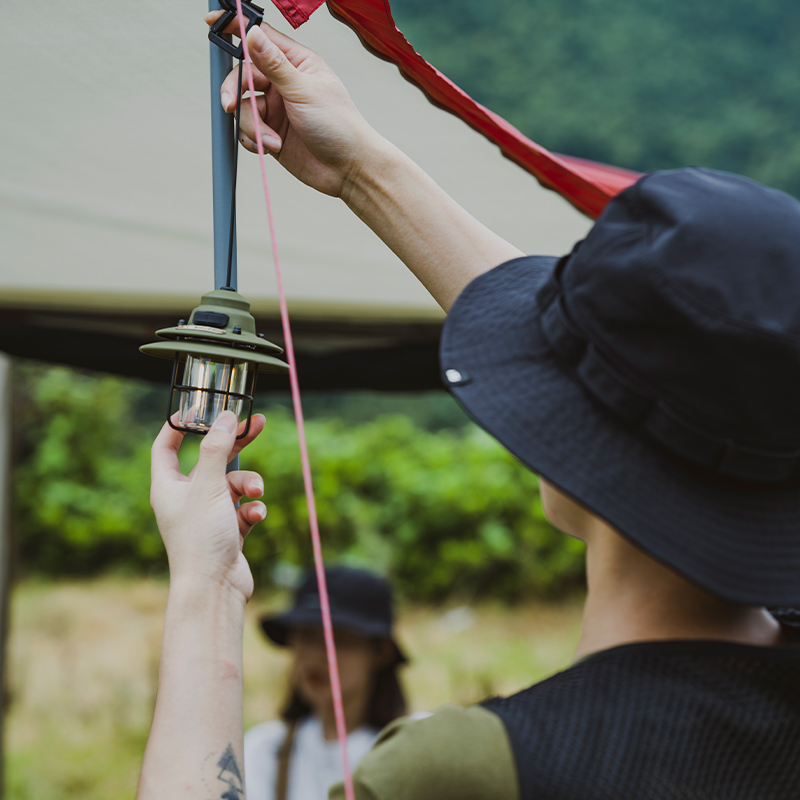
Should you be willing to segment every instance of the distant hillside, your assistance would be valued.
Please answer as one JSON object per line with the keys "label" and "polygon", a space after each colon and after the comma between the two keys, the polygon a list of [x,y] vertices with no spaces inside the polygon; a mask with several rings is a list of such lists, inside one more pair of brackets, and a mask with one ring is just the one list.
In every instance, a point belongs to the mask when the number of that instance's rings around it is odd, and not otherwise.
{"label": "distant hillside", "polygon": [[741,172],[800,196],[800,5],[794,0],[669,0],[391,0],[392,10],[401,29],[423,55],[475,98],[501,114],[531,137],[550,149],[644,171],[693,164]]}

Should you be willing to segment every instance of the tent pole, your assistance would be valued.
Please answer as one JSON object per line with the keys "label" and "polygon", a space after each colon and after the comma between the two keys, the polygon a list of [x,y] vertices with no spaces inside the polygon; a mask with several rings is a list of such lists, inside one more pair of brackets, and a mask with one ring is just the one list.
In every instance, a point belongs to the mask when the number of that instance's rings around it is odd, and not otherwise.
{"label": "tent pole", "polygon": [[[11,484],[12,448],[12,382],[11,377],[12,358],[0,352],[0,689],[2,693],[2,704],[3,720],[6,715],[6,677],[11,571],[11,507],[12,497]],[[0,797],[3,797],[5,736],[2,723],[0,723]]]}
{"label": "tent pole", "polygon": [[[234,154],[236,146],[234,119],[223,110],[220,100],[220,90],[223,81],[232,69],[233,61],[231,56],[213,43],[209,43],[210,53],[210,84],[212,151],[214,249],[214,290],[226,285],[230,227],[230,209],[234,176]],[[238,290],[237,267],[236,223],[234,223],[230,287]],[[227,472],[239,470],[239,459],[237,455],[228,465]],[[209,12],[222,8],[217,0],[208,0]]]}
{"label": "tent pole", "polygon": [[[221,84],[232,68],[232,57],[213,43],[209,43],[210,51],[210,81],[212,149],[214,250],[214,288],[218,289],[226,285],[226,279],[229,241],[230,207],[234,174],[235,131],[233,118],[222,109],[220,98]],[[230,286],[237,290],[237,263],[236,230],[234,225],[234,233],[231,280]],[[217,0],[208,0],[209,12],[222,8]]]}

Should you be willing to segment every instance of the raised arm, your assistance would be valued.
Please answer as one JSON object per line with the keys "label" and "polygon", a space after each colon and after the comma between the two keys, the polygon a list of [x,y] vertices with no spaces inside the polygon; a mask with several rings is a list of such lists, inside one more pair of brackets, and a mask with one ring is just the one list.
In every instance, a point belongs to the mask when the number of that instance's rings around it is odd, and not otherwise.
{"label": "raised arm", "polygon": [[182,797],[209,800],[242,800],[244,793],[242,749],[242,647],[244,608],[253,590],[252,575],[241,551],[244,536],[267,514],[264,504],[256,501],[235,506],[242,496],[259,497],[263,491],[263,481],[256,473],[243,471],[224,473],[229,460],[263,429],[264,417],[253,417],[249,436],[236,443],[236,419],[232,413],[224,412],[201,443],[199,461],[188,477],[181,474],[177,455],[183,436],[165,425],[153,446],[151,502],[169,556],[170,586],[164,629],[157,703],[140,777],[137,800],[174,800]]}
{"label": "raised arm", "polygon": [[[248,45],[255,69],[256,90],[265,93],[258,99],[262,124],[262,143],[292,175],[319,191],[341,198],[404,262],[446,311],[470,280],[505,261],[523,254],[468,214],[410,159],[373,129],[358,112],[342,83],[317,54],[265,24],[248,32]],[[255,152],[255,127],[249,103],[242,103],[242,145]],[[235,110],[239,71],[235,70],[222,85],[222,104],[228,112]],[[210,25],[218,18],[217,13],[205,17]],[[237,21],[228,28],[229,33],[238,33]]]}

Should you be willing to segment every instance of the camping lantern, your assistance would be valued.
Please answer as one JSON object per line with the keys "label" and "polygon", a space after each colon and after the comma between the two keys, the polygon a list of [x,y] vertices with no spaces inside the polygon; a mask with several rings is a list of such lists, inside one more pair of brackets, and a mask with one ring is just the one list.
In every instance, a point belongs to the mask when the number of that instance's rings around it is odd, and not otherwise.
{"label": "camping lantern", "polygon": [[[158,330],[156,335],[165,340],[142,346],[140,352],[159,357],[173,359],[172,385],[170,393],[167,420],[171,427],[181,431],[205,434],[220,413],[228,409],[247,422],[240,439],[249,432],[257,372],[288,373],[288,365],[277,357],[283,350],[257,333],[249,302],[241,295],[231,289],[220,289],[203,295],[200,305],[193,310],[188,322],[181,320],[176,326]],[[176,425],[172,418],[178,394],[178,420]]]}

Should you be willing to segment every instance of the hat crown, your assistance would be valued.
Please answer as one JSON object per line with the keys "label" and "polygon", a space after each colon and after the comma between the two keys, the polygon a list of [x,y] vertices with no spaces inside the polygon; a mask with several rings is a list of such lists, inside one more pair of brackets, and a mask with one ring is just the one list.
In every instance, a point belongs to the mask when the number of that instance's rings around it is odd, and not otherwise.
{"label": "hat crown", "polygon": [[[345,630],[368,637],[384,638],[389,640],[395,652],[395,663],[404,663],[408,660],[393,636],[393,607],[391,587],[386,580],[368,571],[340,566],[325,569],[332,624],[335,629]],[[322,623],[320,594],[315,570],[311,569],[306,572],[295,592],[292,607],[282,613],[264,615],[260,620],[261,629],[275,643],[284,646],[288,644],[290,630],[299,627],[320,627]]]}
{"label": "hat crown", "polygon": [[693,168],[650,174],[613,200],[585,240],[562,266],[560,279],[566,313],[599,351],[622,374],[644,385],[653,395],[707,428],[755,447],[800,448],[800,228],[800,205],[794,198],[742,177],[704,169]]}
{"label": "hat crown", "polygon": [[[388,630],[393,623],[392,593],[389,584],[380,577],[365,570],[346,567],[332,567],[325,570],[327,590],[332,613],[342,613],[354,615],[366,622],[386,626]],[[320,609],[319,589],[316,573],[311,569],[298,586],[294,600],[294,609]]]}

